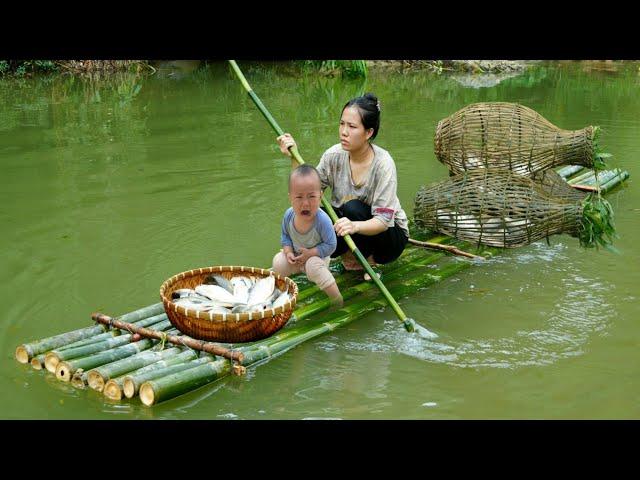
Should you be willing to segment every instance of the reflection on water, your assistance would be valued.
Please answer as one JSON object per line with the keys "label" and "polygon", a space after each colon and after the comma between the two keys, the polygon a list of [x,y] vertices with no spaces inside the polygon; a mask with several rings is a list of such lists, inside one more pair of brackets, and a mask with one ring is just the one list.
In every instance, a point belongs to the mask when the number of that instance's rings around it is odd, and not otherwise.
{"label": "reflection on water", "polygon": [[[512,293],[507,285],[515,286],[507,280],[504,287],[497,282],[493,271],[488,271],[485,276],[491,277],[493,301],[486,297],[491,303],[486,309],[490,310],[505,302],[528,304],[530,284],[536,284],[535,289],[551,291],[542,296],[551,303],[543,303],[538,306],[530,304],[516,316],[508,318],[483,318],[478,320],[486,323],[480,338],[468,338],[455,336],[445,333],[433,341],[427,341],[400,331],[395,320],[385,321],[385,328],[376,334],[373,342],[350,342],[346,345],[351,349],[375,352],[398,352],[433,363],[442,363],[453,367],[492,368],[511,368],[552,364],[566,358],[583,354],[585,347],[593,336],[603,334],[616,316],[615,310],[608,300],[608,290],[603,281],[595,277],[584,277],[578,266],[567,264],[566,246],[559,244],[549,247],[543,241],[533,245],[525,252],[514,251],[511,256],[491,258],[482,269],[487,270],[532,264],[536,267],[523,273],[518,280],[518,292]],[[433,318],[438,316],[443,310],[424,304],[414,318]],[[494,329],[496,320],[509,325],[497,327],[509,331],[508,335],[494,335],[485,331]],[[540,279],[559,274],[559,285],[541,284]],[[524,329],[520,319],[540,314],[536,322],[527,322]],[[448,297],[449,310],[456,308],[454,299]],[[479,302],[475,294],[476,288],[469,288],[475,297],[471,303]]]}

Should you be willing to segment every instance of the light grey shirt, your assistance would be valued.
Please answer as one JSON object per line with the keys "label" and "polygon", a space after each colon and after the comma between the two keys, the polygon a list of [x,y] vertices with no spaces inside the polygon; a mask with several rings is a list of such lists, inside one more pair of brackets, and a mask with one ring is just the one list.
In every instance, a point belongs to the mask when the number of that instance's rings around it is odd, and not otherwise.
{"label": "light grey shirt", "polygon": [[404,232],[409,237],[407,216],[401,206],[397,194],[397,175],[394,161],[390,155],[385,149],[373,144],[374,157],[366,177],[358,187],[352,182],[349,160],[349,153],[342,149],[341,145],[337,144],[328,149],[322,156],[317,167],[321,179],[323,191],[327,186],[332,189],[331,205],[338,208],[351,199],[358,199],[371,206],[371,215],[381,221],[390,228],[397,224]]}

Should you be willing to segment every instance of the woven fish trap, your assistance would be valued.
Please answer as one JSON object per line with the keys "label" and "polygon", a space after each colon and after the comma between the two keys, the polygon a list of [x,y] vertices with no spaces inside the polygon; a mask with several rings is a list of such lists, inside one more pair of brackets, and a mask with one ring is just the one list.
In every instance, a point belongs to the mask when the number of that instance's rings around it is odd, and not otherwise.
{"label": "woven fish trap", "polygon": [[464,241],[505,248],[524,246],[554,234],[566,233],[577,237],[579,233],[583,207],[581,201],[570,196],[550,195],[545,186],[508,170],[479,169],[452,176],[448,179],[420,189],[416,195],[414,209],[414,221],[417,227],[443,233]]}
{"label": "woven fish trap", "polygon": [[530,178],[544,189],[550,196],[561,197],[565,199],[579,201],[584,200],[588,194],[569,185],[555,170],[551,169],[534,173]]}
{"label": "woven fish trap", "polygon": [[[268,337],[284,326],[289,319],[295,307],[298,293],[297,284],[289,278],[280,276],[269,270],[259,268],[243,266],[214,266],[186,271],[173,276],[164,282],[160,289],[160,294],[163,305],[170,322],[179,330],[185,334],[197,339],[229,343],[254,341]],[[199,285],[205,283],[205,279],[212,273],[221,275],[228,280],[235,276],[245,276],[256,279],[272,275],[275,279],[275,287],[282,291],[288,292],[291,299],[281,306],[274,309],[241,313],[215,313],[192,309],[173,303],[171,294],[176,290],[186,288],[194,289]]]}
{"label": "woven fish trap", "polygon": [[562,130],[530,108],[516,103],[500,102],[487,102],[468,105],[438,123],[434,139],[434,150],[439,161],[446,165],[453,174],[480,168],[500,168],[509,170],[522,175],[528,175],[560,165],[573,164],[591,168],[599,165],[597,147],[595,139],[598,127],[589,126],[579,130]]}

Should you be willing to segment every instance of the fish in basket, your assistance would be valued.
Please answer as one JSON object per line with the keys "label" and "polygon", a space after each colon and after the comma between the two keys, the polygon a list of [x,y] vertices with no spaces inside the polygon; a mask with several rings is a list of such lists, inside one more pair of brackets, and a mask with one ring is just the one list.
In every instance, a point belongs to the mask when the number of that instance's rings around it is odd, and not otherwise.
{"label": "fish in basket", "polygon": [[289,319],[295,307],[298,291],[297,284],[289,278],[280,276],[269,270],[254,267],[240,266],[213,266],[186,271],[173,276],[164,282],[160,289],[160,296],[168,317],[172,324],[183,333],[197,339],[230,343],[255,341],[268,337],[284,326]]}

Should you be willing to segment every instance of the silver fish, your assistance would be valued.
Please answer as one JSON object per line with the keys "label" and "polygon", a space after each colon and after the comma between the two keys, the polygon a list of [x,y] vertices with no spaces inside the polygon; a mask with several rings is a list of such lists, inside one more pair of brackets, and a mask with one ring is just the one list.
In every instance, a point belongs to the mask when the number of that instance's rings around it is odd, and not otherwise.
{"label": "silver fish", "polygon": [[185,297],[195,293],[195,290],[189,289],[179,289],[172,292],[171,297],[172,299],[176,299]]}
{"label": "silver fish", "polygon": [[222,306],[233,306],[239,303],[233,295],[233,294],[229,292],[223,288],[217,285],[212,285],[206,284],[204,285],[199,285],[194,288],[197,294],[203,295],[213,301]]}
{"label": "silver fish", "polygon": [[275,277],[270,274],[269,276],[262,278],[256,282],[250,290],[249,294],[249,298],[247,303],[250,305],[258,304],[267,301],[273,293],[275,286]]}
{"label": "silver fish", "polygon": [[249,289],[244,282],[237,282],[234,287],[233,291],[233,295],[237,301],[237,302],[245,304],[248,302],[249,296]]}
{"label": "silver fish", "polygon": [[204,284],[209,285],[216,285],[221,287],[230,293],[233,293],[233,287],[227,279],[221,275],[217,274],[212,274],[205,278]]}
{"label": "silver fish", "polygon": [[288,301],[291,299],[290,295],[286,291],[279,295],[278,297],[273,303],[271,308],[276,308],[283,305]]}

